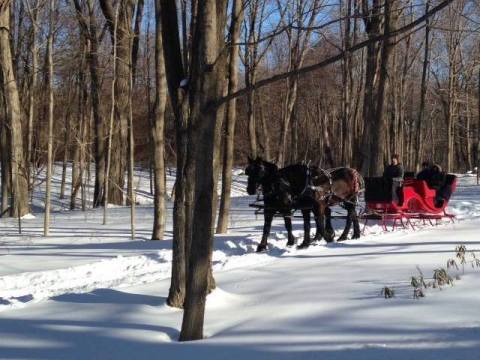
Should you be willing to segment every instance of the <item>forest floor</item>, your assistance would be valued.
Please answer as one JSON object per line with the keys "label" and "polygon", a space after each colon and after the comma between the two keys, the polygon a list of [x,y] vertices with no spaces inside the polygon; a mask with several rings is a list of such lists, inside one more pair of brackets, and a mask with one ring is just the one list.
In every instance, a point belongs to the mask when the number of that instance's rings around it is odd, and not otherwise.
{"label": "forest floor", "polygon": [[[286,233],[281,219],[275,220],[269,242],[270,251],[260,254],[254,253],[261,236],[263,221],[247,205],[255,199],[245,195],[246,178],[237,170],[234,177],[234,198],[229,234],[215,237],[213,263],[217,289],[208,297],[205,328],[206,340],[187,343],[177,343],[183,311],[164,305],[168,293],[171,261],[171,203],[168,202],[167,241],[150,241],[153,213],[152,197],[149,193],[148,173],[138,172],[137,236],[134,241],[130,237],[128,207],[112,207],[108,209],[108,225],[102,225],[103,209],[67,211],[69,200],[59,200],[59,167],[54,186],[51,236],[43,238],[43,189],[33,195],[33,215],[22,219],[22,236],[18,235],[16,219],[0,219],[0,359],[151,359],[155,358],[202,359],[478,359],[480,346],[480,269],[469,266],[449,271],[456,279],[453,286],[426,289],[424,298],[414,299],[410,280],[421,271],[429,282],[435,268],[446,268],[447,260],[455,258],[455,247],[462,244],[480,258],[480,189],[474,177],[461,175],[457,191],[451,199],[449,211],[457,215],[457,221],[436,226],[422,226],[416,231],[402,229],[386,233],[377,225],[369,225],[362,239],[330,244],[323,242],[304,250],[286,247]],[[395,289],[395,298],[386,299],[380,295],[385,286]],[[294,233],[300,241],[302,233],[301,219],[294,219]],[[169,173],[168,183],[171,188],[174,177]],[[335,222],[338,236],[342,224]]]}

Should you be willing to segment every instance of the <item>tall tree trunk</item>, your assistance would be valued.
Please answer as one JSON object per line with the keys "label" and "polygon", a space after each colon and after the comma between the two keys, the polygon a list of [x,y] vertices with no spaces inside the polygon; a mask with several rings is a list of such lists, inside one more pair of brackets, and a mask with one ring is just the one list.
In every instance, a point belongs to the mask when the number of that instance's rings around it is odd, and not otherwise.
{"label": "tall tree trunk", "polygon": [[[213,248],[213,203],[216,199],[215,188],[217,159],[220,143],[221,117],[216,113],[222,109],[211,107],[222,97],[225,74],[225,59],[223,34],[226,18],[227,0],[199,0],[196,36],[197,56],[192,68],[195,99],[192,110],[192,117],[196,132],[193,145],[195,157],[195,201],[193,223],[193,232],[190,255],[185,308],[180,337],[181,341],[199,339],[203,338],[203,329],[205,304],[209,286],[209,276],[211,269],[211,259]],[[213,141],[204,141],[205,137]],[[199,71],[203,69],[208,69],[208,71]]]}
{"label": "tall tree trunk", "polygon": [[[129,101],[128,131],[128,196],[130,208],[130,218],[131,236],[132,240],[135,239],[136,229],[135,217],[136,203],[135,193],[134,186],[134,165],[135,161],[134,154],[135,148],[134,141],[133,112],[132,97],[130,94]],[[130,73],[129,93],[132,94],[133,88],[133,75],[131,71]]]}
{"label": "tall tree trunk", "polygon": [[11,131],[11,159],[14,215],[22,216],[28,213],[29,209],[28,200],[28,183],[26,171],[26,164],[23,146],[23,137],[21,115],[21,107],[19,95],[12,62],[12,55],[9,38],[10,28],[9,20],[10,11],[9,2],[8,0],[0,10],[0,62],[3,75],[3,84],[5,97],[7,106],[7,116]]}
{"label": "tall tree trunk", "polygon": [[[257,140],[256,129],[255,106],[255,93],[256,92],[252,91],[247,94],[247,112],[248,132],[250,155],[252,158],[256,158],[258,154],[257,153]],[[248,84],[250,84],[246,86],[250,86],[254,84],[256,79],[256,75],[252,69],[250,75],[245,75],[249,77]]]}
{"label": "tall tree trunk", "polygon": [[11,171],[10,146],[8,139],[10,138],[9,129],[7,122],[7,115],[6,104],[3,89],[2,71],[0,69],[0,82],[2,85],[0,88],[0,151],[1,177],[1,198],[0,217],[12,215],[12,209],[10,207],[10,199],[12,191],[11,184]]}
{"label": "tall tree trunk", "polygon": [[65,121],[64,128],[65,126],[64,143],[64,149],[62,165],[62,174],[59,199],[64,199],[65,197],[66,178],[67,166],[70,153],[69,149],[70,143],[70,114],[67,110],[67,112],[65,116]]}
{"label": "tall tree trunk", "polygon": [[72,183],[70,205],[71,210],[75,209],[78,192],[81,188],[83,183],[83,160],[85,148],[84,139],[86,121],[87,101],[88,94],[85,76],[85,61],[87,50],[88,42],[83,31],[80,32],[80,37],[82,44],[82,53],[79,66],[78,81],[78,121],[73,127],[74,141],[74,145],[72,167]]}
{"label": "tall tree trunk", "polygon": [[272,160],[271,156],[270,135],[268,128],[263,104],[261,98],[259,98],[259,114],[261,122],[262,127],[263,149],[263,153],[264,159],[270,161]]}
{"label": "tall tree trunk", "polygon": [[90,44],[88,56],[90,73],[90,90],[91,102],[95,127],[94,139],[95,159],[95,182],[93,203],[93,207],[97,207],[104,204],[105,164],[105,134],[104,121],[101,114],[100,101],[100,89],[98,63],[98,40],[96,18],[93,0],[88,0],[89,24],[89,46]]}
{"label": "tall tree trunk", "polygon": [[[375,115],[371,140],[372,142],[372,158],[370,164],[370,174],[377,176],[383,172],[384,160],[384,152],[386,132],[386,126],[384,114],[385,90],[388,74],[388,65],[391,49],[390,39],[388,38],[383,41],[380,60],[378,90],[377,93]],[[390,34],[391,18],[391,7],[390,0],[385,0],[384,5],[384,35],[389,36]]]}
{"label": "tall tree trunk", "polygon": [[55,0],[50,0],[49,17],[49,31],[47,43],[47,48],[48,56],[47,54],[48,82],[48,125],[47,160],[46,196],[45,201],[44,232],[44,236],[49,236],[50,218],[51,194],[52,166],[53,168],[53,115],[54,107],[53,84],[53,45],[54,23]]}
{"label": "tall tree trunk", "polygon": [[100,4],[105,17],[109,26],[112,37],[114,36],[113,29],[116,25],[117,30],[115,42],[116,44],[116,68],[115,95],[116,99],[115,108],[116,121],[114,123],[112,141],[111,145],[112,149],[110,169],[111,173],[111,179],[109,183],[109,202],[118,205],[123,205],[123,192],[125,180],[125,173],[127,169],[127,147],[124,145],[129,143],[128,136],[129,107],[131,95],[130,85],[132,73],[132,32],[131,28],[133,8],[133,2],[125,0],[121,0],[118,4],[119,10],[117,22],[114,27],[115,22],[111,0],[100,0]]}
{"label": "tall tree trunk", "polygon": [[[476,152],[477,158],[477,186],[479,183],[480,179],[479,174],[480,176],[480,67],[478,67],[477,80],[477,135],[477,148]],[[477,50],[480,50],[480,40],[478,44]]]}
{"label": "tall tree trunk", "polygon": [[[133,123],[132,100],[133,91],[136,81],[136,66],[138,57],[141,26],[143,16],[144,0],[138,0],[136,8],[134,26],[131,42],[131,47],[132,51],[131,58],[130,81],[129,94],[130,92],[129,101],[128,135],[129,139],[128,152],[129,165],[128,166],[128,174],[127,189],[128,195],[126,203],[131,206],[131,218],[134,218],[135,209],[133,184],[134,172],[134,150]],[[134,223],[132,219],[131,230],[132,228],[132,238],[134,231]]]}
{"label": "tall tree trunk", "polygon": [[117,99],[115,89],[116,89],[117,73],[116,63],[117,53],[117,35],[118,25],[119,3],[117,3],[114,16],[110,22],[113,26],[112,45],[113,50],[112,53],[112,61],[113,65],[111,89],[111,104],[108,131],[108,141],[105,176],[104,192],[105,192],[104,202],[103,225],[107,225],[107,212],[109,201],[110,178],[110,173],[112,158],[112,150],[113,130],[115,114],[116,104]]}
{"label": "tall tree trunk", "polygon": [[386,134],[386,126],[384,116],[384,104],[385,90],[387,78],[387,68],[391,50],[390,38],[389,40],[391,21],[391,4],[390,0],[385,0],[383,6],[384,10],[382,15],[381,11],[382,5],[380,0],[374,0],[370,10],[366,1],[362,1],[364,21],[369,39],[377,37],[380,33],[381,24],[383,18],[383,34],[387,36],[382,42],[380,47],[376,42],[370,43],[367,47],[367,51],[363,116],[365,127],[362,143],[362,174],[370,176],[377,176],[382,173],[384,162],[384,149]]}
{"label": "tall tree trunk", "polygon": [[[234,158],[234,142],[236,115],[236,99],[227,103],[226,118],[226,132],[224,140],[225,141],[222,172],[222,187],[219,214],[216,233],[226,233],[228,228],[229,213],[231,204],[232,171]],[[236,91],[238,86],[239,45],[234,45],[239,42],[240,36],[241,24],[243,20],[243,7],[242,0],[233,0],[230,30],[229,69],[228,93],[230,94]]]}
{"label": "tall tree trunk", "polygon": [[[342,129],[343,137],[342,135],[341,162],[344,166],[349,166],[351,161],[352,151],[352,136],[353,129],[351,125],[351,109],[352,75],[351,71],[352,61],[351,56],[348,52],[343,61],[342,66]],[[344,7],[344,13],[346,17],[343,34],[343,47],[345,50],[350,48],[351,44],[351,20],[352,0],[346,0]]]}
{"label": "tall tree trunk", "polygon": [[[417,168],[421,161],[420,157],[422,154],[422,124],[424,123],[426,102],[427,82],[427,76],[429,64],[430,36],[430,28],[429,23],[430,21],[428,17],[426,20],[425,34],[424,51],[424,56],[422,69],[422,73],[420,101],[420,105],[418,118],[416,122],[416,126],[415,130],[416,140],[415,165],[416,163]],[[429,10],[430,0],[426,0],[425,13],[428,13]]]}
{"label": "tall tree trunk", "polygon": [[284,165],[286,155],[287,139],[293,112],[296,101],[297,95],[298,81],[298,77],[294,77],[287,80],[287,89],[283,120],[281,133],[280,142],[277,155],[277,163],[280,167]]}
{"label": "tall tree trunk", "polygon": [[35,111],[35,96],[37,88],[38,57],[37,34],[37,30],[38,4],[37,0],[33,2],[33,8],[30,8],[29,1],[27,1],[30,19],[32,24],[31,33],[31,46],[30,50],[31,54],[31,76],[29,92],[29,106],[28,110],[27,137],[27,145],[26,162],[27,166],[28,182],[30,190],[33,191],[32,176],[32,171],[31,167],[33,159],[33,135]]}
{"label": "tall tree trunk", "polygon": [[[188,251],[187,239],[190,232],[187,228],[187,218],[190,220],[187,191],[187,177],[192,180],[191,175],[187,174],[188,166],[187,152],[189,120],[188,90],[189,86],[185,71],[188,65],[181,62],[184,56],[181,51],[178,22],[177,10],[174,2],[167,0],[161,0],[156,6],[161,5],[162,37],[164,50],[166,74],[169,93],[175,118],[176,150],[176,169],[175,196],[173,214],[172,277],[167,301],[168,305],[179,308],[183,307],[185,297]],[[193,1],[192,6],[197,3]]]}
{"label": "tall tree trunk", "polygon": [[166,218],[165,199],[165,154],[165,139],[164,135],[165,111],[167,93],[167,89],[163,49],[161,15],[161,7],[160,0],[155,0],[156,20],[155,47],[155,78],[156,82],[155,99],[155,115],[152,128],[152,135],[154,142],[154,222],[153,227],[152,240],[162,240],[164,235]]}

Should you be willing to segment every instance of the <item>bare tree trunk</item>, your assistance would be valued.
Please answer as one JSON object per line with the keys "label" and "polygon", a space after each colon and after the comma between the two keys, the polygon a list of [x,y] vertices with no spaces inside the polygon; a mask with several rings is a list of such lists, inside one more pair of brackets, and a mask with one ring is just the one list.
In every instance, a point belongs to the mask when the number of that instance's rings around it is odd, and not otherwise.
{"label": "bare tree trunk", "polygon": [[454,40],[453,35],[450,34],[449,47],[449,62],[448,83],[447,106],[446,122],[447,130],[447,162],[446,170],[449,172],[453,171],[454,155],[454,120],[456,104],[456,84],[457,68],[456,64],[457,52],[457,47]]}
{"label": "bare tree trunk", "polygon": [[277,155],[277,163],[279,166],[283,166],[285,161],[288,131],[294,108],[297,96],[298,76],[291,79],[287,79],[287,89],[285,106],[281,134],[280,142]]}
{"label": "bare tree trunk", "polygon": [[135,210],[133,182],[134,174],[134,151],[133,124],[132,97],[134,86],[136,82],[136,65],[138,57],[141,26],[143,16],[144,0],[138,0],[137,3],[135,15],[134,28],[132,35],[131,44],[130,46],[132,50],[131,57],[130,82],[129,95],[129,107],[128,130],[129,141],[128,152],[128,174],[127,189],[128,195],[126,203],[127,205],[131,205],[131,221],[132,237],[134,233],[134,218]]}
{"label": "bare tree trunk", "polygon": [[272,160],[271,156],[270,135],[268,128],[263,104],[261,98],[259,98],[259,114],[261,122],[262,127],[263,147],[263,153],[264,159],[270,161]]}
{"label": "bare tree trunk", "polygon": [[[123,145],[129,143],[128,136],[129,107],[131,95],[130,85],[132,73],[132,32],[131,28],[133,8],[133,2],[129,1],[123,0],[118,3],[119,9],[119,15],[115,21],[112,7],[111,0],[100,0],[101,7],[108,24],[112,37],[115,36],[114,42],[116,43],[116,79],[115,84],[116,100],[116,108],[115,112],[117,120],[114,124],[111,144],[112,150],[112,160],[110,165],[111,177],[109,184],[110,203],[118,205],[123,205],[123,192],[125,180],[125,173],[127,169],[127,147]],[[112,34],[115,26],[117,29],[116,35]],[[118,24],[114,23],[116,20]]]}
{"label": "bare tree trunk", "polygon": [[152,132],[154,144],[154,222],[152,236],[152,240],[162,240],[164,236],[166,218],[165,199],[166,186],[165,181],[165,137],[164,133],[165,115],[165,111],[167,95],[167,89],[163,49],[161,16],[160,12],[161,8],[160,0],[155,0],[156,10],[155,57],[155,78],[156,82],[155,99],[155,117],[152,125]]}
{"label": "bare tree trunk", "polygon": [[64,145],[64,149],[62,165],[62,174],[59,199],[64,199],[65,197],[66,175],[68,159],[69,157],[70,135],[70,115],[67,111],[67,113],[65,117],[65,126]]}
{"label": "bare tree trunk", "polygon": [[473,168],[472,163],[472,143],[470,134],[471,130],[471,122],[470,99],[469,92],[470,90],[468,84],[466,84],[465,95],[466,93],[465,116],[465,138],[466,138],[465,142],[466,166],[466,170],[470,171]]}
{"label": "bare tree trunk", "polygon": [[[226,118],[226,128],[224,152],[222,172],[222,187],[219,214],[216,233],[226,233],[228,229],[229,213],[231,202],[232,171],[234,158],[234,142],[236,115],[236,99],[227,103]],[[232,13],[230,31],[229,69],[228,93],[232,93],[236,91],[238,86],[238,80],[239,46],[234,44],[239,43],[241,26],[243,15],[243,7],[242,0],[234,0],[232,6]]]}
{"label": "bare tree trunk", "polygon": [[[374,123],[372,135],[372,158],[370,164],[370,174],[379,175],[383,172],[384,160],[384,146],[386,134],[386,125],[384,115],[385,90],[388,74],[388,64],[391,51],[390,39],[383,40],[382,46],[379,73],[379,78]],[[384,5],[384,35],[389,36],[390,34],[391,18],[390,19],[391,11],[390,0],[385,0]]]}
{"label": "bare tree trunk", "polygon": [[[254,112],[255,106],[255,93],[256,92],[252,91],[247,94],[247,115],[249,140],[250,150],[250,155],[252,158],[256,158],[258,154],[257,153],[257,142],[256,127],[255,110]],[[254,72],[248,81],[249,84],[254,84],[256,76]]]}
{"label": "bare tree trunk", "polygon": [[129,91],[130,95],[129,102],[128,132],[128,197],[130,204],[130,214],[131,236],[132,240],[135,239],[136,228],[135,227],[135,219],[136,201],[134,187],[134,139],[132,99],[133,79],[133,75],[131,71],[130,76],[130,87]]}
{"label": "bare tree trunk", "polygon": [[78,192],[82,188],[83,180],[83,169],[84,171],[83,161],[85,148],[84,139],[86,121],[87,101],[88,93],[86,84],[85,73],[85,59],[87,50],[88,42],[83,31],[81,31],[80,36],[82,43],[82,53],[79,66],[78,83],[78,119],[77,123],[74,127],[73,133],[74,139],[74,146],[72,166],[72,183],[70,205],[71,210],[75,209],[76,205],[76,200]]}
{"label": "bare tree trunk", "polygon": [[117,4],[114,17],[113,24],[113,42],[112,46],[113,50],[112,52],[113,74],[111,88],[111,107],[108,132],[108,140],[107,157],[104,188],[105,194],[104,206],[103,221],[103,225],[107,225],[107,212],[109,201],[109,191],[110,187],[109,183],[110,179],[110,170],[112,158],[111,154],[112,152],[113,125],[114,121],[116,101],[115,91],[116,77],[117,73],[116,68],[117,46],[117,23],[119,11],[119,4]]}
{"label": "bare tree trunk", "polygon": [[[422,134],[421,127],[424,122],[426,102],[427,82],[427,74],[429,65],[430,35],[430,27],[429,25],[430,21],[427,17],[426,21],[425,34],[424,51],[424,55],[422,71],[421,91],[420,98],[420,105],[418,118],[416,124],[415,132],[416,136],[416,142],[415,163],[417,167],[420,163],[420,157],[422,153]],[[430,0],[426,0],[425,13],[428,13],[429,10]]]}
{"label": "bare tree trunk", "polygon": [[13,195],[14,214],[20,217],[28,213],[29,209],[28,200],[28,185],[25,160],[23,146],[21,114],[21,107],[19,95],[13,67],[9,36],[10,23],[9,25],[10,13],[9,0],[0,9],[0,62],[3,75],[3,84],[5,97],[6,101],[7,115],[11,131],[11,152]]}
{"label": "bare tree trunk", "polygon": [[4,96],[3,88],[2,72],[0,69],[0,82],[2,85],[0,88],[0,149],[1,175],[1,197],[0,217],[7,215],[13,216],[9,201],[12,193],[11,182],[11,169],[10,148],[8,139],[10,136],[9,131],[9,127],[7,123],[7,115],[6,104]]}
{"label": "bare tree trunk", "polygon": [[[194,148],[196,173],[195,180],[195,201],[193,223],[193,234],[190,255],[185,308],[180,337],[180,341],[193,340],[203,338],[203,329],[205,304],[209,286],[209,276],[211,269],[211,258],[213,247],[213,203],[216,198],[215,190],[216,164],[220,143],[221,118],[216,112],[222,110],[209,108],[208,104],[216,103],[222,96],[223,88],[223,79],[225,79],[225,59],[223,34],[226,17],[227,0],[204,0],[199,2],[196,36],[197,56],[192,68],[195,99],[192,110],[193,119],[196,130],[193,146]],[[212,69],[207,72],[198,70],[206,68]],[[209,137],[212,141],[202,141]]]}
{"label": "bare tree trunk", "polygon": [[38,1],[34,0],[33,3],[33,8],[30,7],[29,1],[26,2],[27,4],[30,20],[32,24],[31,33],[31,46],[30,50],[31,54],[31,76],[29,92],[29,106],[28,110],[27,137],[27,145],[26,162],[27,166],[28,182],[30,190],[33,191],[33,186],[31,176],[32,171],[31,166],[33,158],[33,132],[35,112],[35,95],[37,86],[38,58],[37,33],[37,20],[39,7]]}
{"label": "bare tree trunk", "polygon": [[363,116],[365,124],[365,128],[363,136],[362,155],[363,155],[362,174],[370,176],[378,176],[383,172],[384,148],[386,133],[386,126],[384,116],[384,104],[385,90],[387,78],[387,68],[391,50],[390,38],[391,16],[391,5],[390,0],[385,0],[383,6],[384,10],[382,15],[381,10],[382,6],[380,0],[374,0],[369,10],[367,1],[363,2],[363,13],[365,25],[370,39],[377,37],[380,33],[381,24],[383,19],[383,35],[387,37],[384,39],[381,47],[376,43],[372,43],[367,46],[367,57]]}
{"label": "bare tree trunk", "polygon": [[105,134],[104,121],[101,114],[99,93],[100,87],[98,69],[98,42],[97,27],[93,0],[88,0],[89,22],[90,46],[88,55],[90,72],[90,85],[91,101],[95,126],[94,144],[95,152],[95,183],[93,203],[93,207],[97,207],[104,204],[105,164]]}
{"label": "bare tree trunk", "polygon": [[[169,92],[175,118],[176,150],[176,169],[175,196],[173,214],[173,229],[172,270],[171,283],[167,302],[170,306],[182,308],[184,303],[185,294],[188,254],[188,239],[190,232],[187,226],[187,218],[190,219],[189,210],[189,201],[187,185],[187,177],[192,181],[191,174],[188,174],[188,153],[187,148],[188,140],[189,118],[188,90],[190,86],[187,81],[185,70],[189,64],[182,64],[185,54],[181,51],[177,11],[175,3],[168,0],[160,0],[161,9],[160,13],[162,22],[162,35],[164,50],[166,74]],[[196,2],[192,2],[192,8],[196,6]],[[195,22],[194,16],[191,23]]]}
{"label": "bare tree trunk", "polygon": [[[351,55],[347,54],[342,64],[342,134],[343,132],[341,155],[342,153],[341,163],[346,166],[350,165],[352,153],[352,136],[353,129],[351,125],[351,107],[352,77],[351,70],[352,62]],[[344,6],[345,22],[343,34],[343,47],[345,50],[351,48],[351,20],[352,0],[347,0]]]}
{"label": "bare tree trunk", "polygon": [[[480,175],[480,121],[480,67],[478,68],[477,81],[477,114],[478,118],[477,119],[477,148],[476,152],[477,158],[477,185],[479,184],[480,180],[479,173]],[[480,40],[479,43],[478,49],[480,49]]]}
{"label": "bare tree trunk", "polygon": [[53,168],[53,116],[54,106],[53,83],[53,46],[54,24],[55,0],[50,0],[49,17],[49,31],[47,43],[47,50],[48,54],[47,58],[48,78],[48,132],[47,155],[47,167],[46,190],[44,226],[44,236],[49,236],[50,218],[51,194],[52,166]]}

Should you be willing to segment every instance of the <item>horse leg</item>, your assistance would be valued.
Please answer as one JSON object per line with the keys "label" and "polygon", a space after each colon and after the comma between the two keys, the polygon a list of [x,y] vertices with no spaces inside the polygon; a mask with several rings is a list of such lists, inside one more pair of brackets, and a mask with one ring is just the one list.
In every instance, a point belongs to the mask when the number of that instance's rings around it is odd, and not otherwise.
{"label": "horse leg", "polygon": [[267,248],[267,240],[269,235],[274,214],[273,212],[265,212],[264,217],[264,224],[262,240],[258,246],[256,251],[259,252],[265,251]]}
{"label": "horse leg", "polygon": [[322,239],[324,232],[325,234],[324,223],[324,216],[320,217],[320,215],[319,211],[317,207],[314,207],[313,210],[316,226],[316,233],[314,238],[313,241],[318,241]]}
{"label": "horse leg", "polygon": [[360,238],[361,234],[359,222],[357,213],[355,207],[354,205],[352,213],[353,227],[353,234],[352,239],[355,239]]}
{"label": "horse leg", "polygon": [[345,226],[344,230],[342,234],[337,241],[343,241],[348,239],[348,235],[351,228],[354,208],[352,204],[348,203],[344,203],[344,205],[347,210],[347,217]]}
{"label": "horse leg", "polygon": [[286,229],[287,229],[288,237],[287,246],[293,246],[295,243],[295,238],[292,233],[292,224],[291,217],[289,216],[284,216],[284,220]]}
{"label": "horse leg", "polygon": [[331,209],[327,206],[326,206],[324,211],[326,220],[325,233],[324,237],[327,242],[332,242],[334,239],[334,232],[333,227],[331,221]]}
{"label": "horse leg", "polygon": [[308,248],[310,244],[310,210],[302,210],[302,212],[304,223],[304,239],[302,243],[298,248]]}

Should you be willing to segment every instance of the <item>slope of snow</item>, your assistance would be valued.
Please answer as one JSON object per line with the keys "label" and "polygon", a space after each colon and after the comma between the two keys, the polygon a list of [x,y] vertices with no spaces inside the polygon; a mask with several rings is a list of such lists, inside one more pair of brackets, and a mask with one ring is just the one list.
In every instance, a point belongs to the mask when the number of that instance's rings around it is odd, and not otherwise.
{"label": "slope of snow", "polygon": [[[167,241],[149,241],[153,210],[147,200],[140,202],[137,217],[137,238],[131,241],[129,231],[129,209],[121,207],[110,208],[108,226],[101,225],[102,210],[66,211],[68,201],[55,198],[57,212],[53,213],[51,237],[42,238],[43,214],[35,212],[34,217],[23,219],[23,236],[16,234],[16,219],[0,219],[0,359],[140,359],[157,357],[227,359],[476,359],[480,345],[480,313],[476,310],[479,302],[480,269],[454,270],[450,275],[460,277],[454,286],[427,290],[425,299],[413,300],[410,278],[418,275],[417,267],[430,279],[435,268],[445,267],[448,260],[455,257],[454,250],[458,244],[465,244],[467,250],[480,252],[478,229],[480,225],[480,190],[474,177],[463,176],[448,210],[459,218],[455,224],[447,223],[435,227],[421,226],[417,232],[402,229],[384,234],[378,225],[370,225],[362,239],[327,245],[323,242],[304,251],[286,247],[286,238],[282,219],[275,220],[269,241],[270,251],[258,255],[254,251],[261,236],[263,219],[254,215],[248,204],[253,199],[244,195],[245,179],[240,170],[234,174],[236,190],[228,234],[215,237],[213,264],[218,288],[208,297],[205,330],[207,340],[177,344],[182,312],[164,305],[168,292],[171,261],[171,216],[168,217]],[[144,192],[143,199],[148,199],[148,174],[141,174],[137,193]],[[379,295],[384,286],[395,288],[396,298],[386,300]],[[294,234],[298,239],[302,236],[301,219],[294,219]],[[35,203],[40,208],[42,193],[37,193]],[[334,222],[338,232],[343,223]]]}

